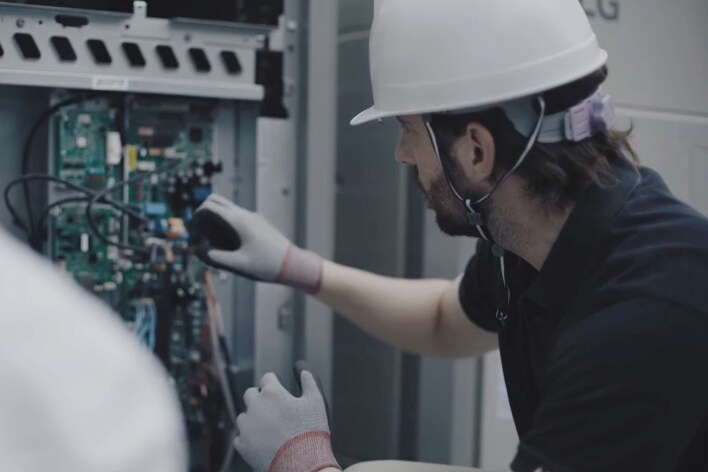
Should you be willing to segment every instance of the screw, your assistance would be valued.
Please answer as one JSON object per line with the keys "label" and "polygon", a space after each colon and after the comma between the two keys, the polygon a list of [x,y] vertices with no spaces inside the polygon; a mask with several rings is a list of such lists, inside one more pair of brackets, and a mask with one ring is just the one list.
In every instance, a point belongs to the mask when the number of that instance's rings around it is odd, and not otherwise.
{"label": "screw", "polygon": [[19,29],[20,28],[24,27],[25,23],[25,20],[21,18],[19,18],[18,20],[17,18],[16,25]]}

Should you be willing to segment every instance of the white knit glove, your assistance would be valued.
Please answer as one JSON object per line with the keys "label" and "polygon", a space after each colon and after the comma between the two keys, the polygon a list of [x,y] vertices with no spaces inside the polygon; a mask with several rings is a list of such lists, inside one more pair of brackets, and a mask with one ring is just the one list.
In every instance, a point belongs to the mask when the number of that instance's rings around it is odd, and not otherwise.
{"label": "white knit glove", "polygon": [[196,211],[190,224],[191,242],[196,248],[196,254],[207,264],[239,274],[255,280],[277,283],[292,286],[312,294],[318,292],[321,284],[322,258],[313,252],[303,250],[292,243],[260,215],[247,210],[218,195],[211,195]]}
{"label": "white knit glove", "polygon": [[265,375],[261,381],[260,388],[252,388],[246,391],[244,398],[247,411],[237,417],[238,436],[235,440],[235,448],[256,472],[316,472],[329,467],[341,469],[333,455],[327,416],[324,400],[315,380],[309,372],[303,371],[301,375],[302,395],[298,398],[290,394],[280,383],[273,373]]}

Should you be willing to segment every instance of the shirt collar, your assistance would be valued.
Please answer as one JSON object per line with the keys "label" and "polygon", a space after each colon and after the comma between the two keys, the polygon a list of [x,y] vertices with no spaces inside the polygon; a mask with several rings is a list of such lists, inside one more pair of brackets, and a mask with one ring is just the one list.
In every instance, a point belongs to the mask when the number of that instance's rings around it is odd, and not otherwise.
{"label": "shirt collar", "polygon": [[637,167],[622,157],[613,167],[614,174],[618,179],[618,183],[610,189],[602,189],[596,186],[591,186],[582,193],[561,231],[544,264],[526,293],[528,297],[541,307],[549,316],[560,317],[575,295],[595,248],[609,229],[614,215],[618,212],[642,180]]}

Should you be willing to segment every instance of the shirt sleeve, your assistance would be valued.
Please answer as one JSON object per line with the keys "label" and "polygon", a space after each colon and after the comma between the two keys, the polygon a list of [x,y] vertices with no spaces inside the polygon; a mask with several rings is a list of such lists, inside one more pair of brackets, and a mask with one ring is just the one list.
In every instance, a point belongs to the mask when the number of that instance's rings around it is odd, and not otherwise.
{"label": "shirt sleeve", "polygon": [[496,309],[501,301],[500,288],[493,284],[499,284],[500,277],[497,260],[491,251],[491,245],[485,241],[480,240],[477,245],[475,255],[470,259],[461,282],[459,292],[460,303],[467,317],[476,325],[487,331],[498,332],[498,322],[495,318]]}
{"label": "shirt sleeve", "polygon": [[685,452],[700,430],[708,412],[708,321],[705,314],[690,312],[676,306],[652,300],[635,300],[602,310],[567,331],[559,338],[550,354],[546,374],[540,385],[541,403],[534,418],[532,431],[524,437],[512,466],[513,472],[556,471],[582,471],[665,472],[675,470]]}
{"label": "shirt sleeve", "polygon": [[34,472],[41,471],[64,472],[92,471],[135,472],[182,472],[187,470],[186,439],[178,397],[165,371],[154,356],[138,342],[116,315],[110,312],[102,302],[84,292],[66,275],[61,275],[37,255],[0,235],[0,252],[4,257],[4,266],[0,268],[0,285],[3,289],[3,303],[0,318],[0,470]]}

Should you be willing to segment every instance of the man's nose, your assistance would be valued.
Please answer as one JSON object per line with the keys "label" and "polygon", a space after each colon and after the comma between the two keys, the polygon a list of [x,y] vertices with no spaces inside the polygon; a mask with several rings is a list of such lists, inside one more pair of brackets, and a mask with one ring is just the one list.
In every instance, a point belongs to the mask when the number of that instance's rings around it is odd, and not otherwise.
{"label": "man's nose", "polygon": [[402,140],[399,142],[395,152],[395,158],[397,162],[404,164],[412,165],[416,163],[412,156],[408,151],[406,146],[404,146]]}

